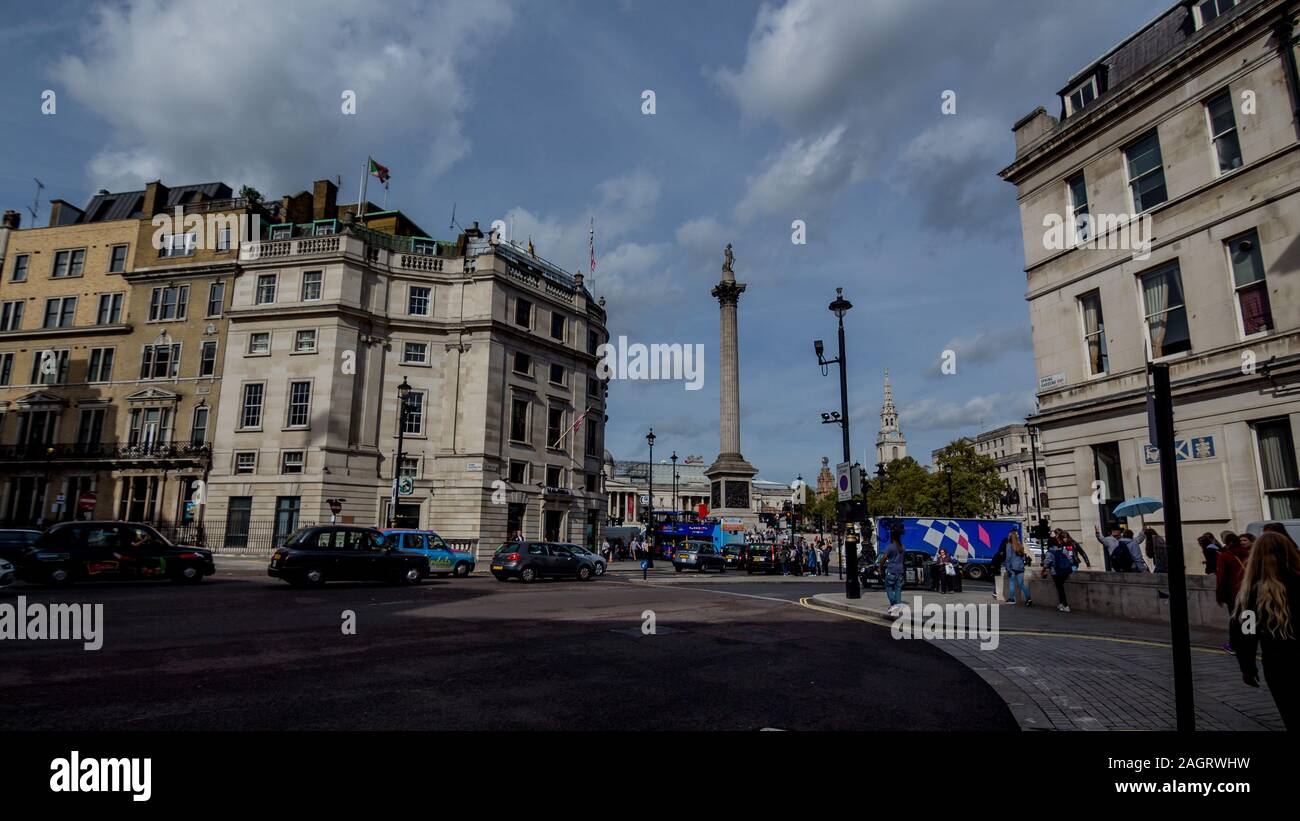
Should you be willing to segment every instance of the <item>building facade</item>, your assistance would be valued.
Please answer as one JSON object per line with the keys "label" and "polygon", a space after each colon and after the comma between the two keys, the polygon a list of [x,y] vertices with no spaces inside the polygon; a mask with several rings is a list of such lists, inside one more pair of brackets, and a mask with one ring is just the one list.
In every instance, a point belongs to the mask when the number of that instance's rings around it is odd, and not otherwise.
{"label": "building facade", "polygon": [[[1300,515],[1295,443],[1300,435],[1300,147],[1295,7],[1280,0],[1202,0],[1179,3],[1069,80],[1061,95],[1061,115],[1055,118],[1039,108],[1015,125],[1016,159],[1001,175],[1018,188],[1040,408],[1029,423],[1040,428],[1051,522],[1079,535],[1111,522],[1117,501],[1141,495],[1161,497],[1158,463],[1147,425],[1148,362],[1169,363],[1173,384],[1184,541],[1192,568],[1198,533]],[[1158,512],[1143,523],[1163,523]]]}

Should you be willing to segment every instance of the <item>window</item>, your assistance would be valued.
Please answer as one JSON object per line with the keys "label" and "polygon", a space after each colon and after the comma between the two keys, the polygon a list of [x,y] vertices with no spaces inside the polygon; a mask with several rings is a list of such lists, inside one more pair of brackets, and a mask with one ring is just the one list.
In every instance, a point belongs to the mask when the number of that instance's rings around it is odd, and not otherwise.
{"label": "window", "polygon": [[322,296],[323,271],[305,271],[303,275],[301,289],[301,300],[306,301],[311,301],[320,300]]}
{"label": "window", "polygon": [[516,298],[515,309],[514,322],[521,327],[527,328],[531,328],[532,320],[532,302],[522,298]]}
{"label": "window", "polygon": [[1257,231],[1252,231],[1226,241],[1231,264],[1242,330],[1246,336],[1267,331],[1274,327]]}
{"label": "window", "polygon": [[599,335],[594,331],[588,331],[588,350],[589,354],[595,355],[599,347]]}
{"label": "window", "polygon": [[429,239],[413,239],[412,244],[412,251],[416,254],[430,256],[436,256],[437,252],[437,245],[436,241]]}
{"label": "window", "polygon": [[419,459],[416,457],[411,457],[403,456],[399,465],[398,471],[399,477],[415,479],[419,479]]}
{"label": "window", "polygon": [[149,321],[161,321],[182,320],[186,318],[187,312],[189,289],[189,285],[169,285],[161,287],[154,288],[151,293],[149,315]]}
{"label": "window", "polygon": [[549,369],[549,380],[552,384],[559,385],[565,385],[565,370],[562,365],[552,363]]}
{"label": "window", "polygon": [[198,376],[202,377],[210,377],[215,375],[215,368],[216,364],[218,343],[214,340],[203,341],[201,346],[200,363]]}
{"label": "window", "polygon": [[0,386],[7,386],[11,384],[14,356],[13,352],[0,353]]}
{"label": "window", "polygon": [[1239,0],[1198,0],[1194,7],[1195,13],[1195,25],[1197,30],[1201,29],[1235,6]]}
{"label": "window", "polygon": [[256,429],[261,427],[264,393],[264,385],[260,383],[250,383],[244,385],[241,405],[240,428],[245,429]]}
{"label": "window", "polygon": [[424,395],[422,391],[411,390],[407,395],[405,421],[403,429],[405,435],[423,435],[423,411]]}
{"label": "window", "polygon": [[1104,320],[1099,291],[1094,291],[1079,298],[1083,318],[1085,347],[1090,375],[1108,374],[1108,359]]}
{"label": "window", "polygon": [[1291,432],[1289,419],[1284,418],[1255,424],[1263,488],[1269,518],[1275,520],[1300,518],[1300,477],[1297,472],[1295,443]]}
{"label": "window", "polygon": [[1067,181],[1069,195],[1070,217],[1074,230],[1076,244],[1086,243],[1092,236],[1092,230],[1085,178],[1084,174],[1080,173]]}
{"label": "window", "polygon": [[115,348],[107,348],[94,348],[90,352],[87,376],[87,382],[110,382],[115,353]]}
{"label": "window", "polygon": [[181,344],[163,344],[143,346],[140,379],[157,379],[176,378],[179,374],[180,350]]}
{"label": "window", "polygon": [[188,256],[193,255],[196,247],[196,233],[191,233],[182,234],[162,235],[160,239],[159,258],[165,258]]}
{"label": "window", "polygon": [[416,286],[410,286],[408,292],[408,314],[414,316],[429,316],[430,295],[431,291],[430,287]]}
{"label": "window", "polygon": [[598,432],[597,425],[593,419],[586,422],[585,439],[585,452],[589,455],[599,455],[598,450]]}
{"label": "window", "polygon": [[313,352],[317,350],[317,329],[296,330],[294,341],[294,352],[298,353]]}
{"label": "window", "polygon": [[281,473],[286,474],[300,474],[304,472],[305,462],[305,451],[295,450],[297,451],[286,451],[282,453]]}
{"label": "window", "polygon": [[266,355],[270,353],[271,332],[254,332],[249,334],[248,351],[248,355]]}
{"label": "window", "polygon": [[122,244],[111,246],[110,250],[109,273],[123,273],[125,269],[128,245]]}
{"label": "window", "polygon": [[26,281],[29,267],[29,254],[21,254],[15,256],[15,261],[11,279],[12,282],[22,282]]}
{"label": "window", "polygon": [[109,325],[120,324],[124,295],[119,293],[116,294],[100,294],[96,318],[96,325]]}
{"label": "window", "polygon": [[253,474],[256,470],[256,466],[257,456],[256,452],[246,451],[235,453],[235,474]]}
{"label": "window", "polygon": [[[251,517],[252,497],[230,497],[226,517],[226,532],[223,542],[225,547],[246,547],[248,543],[249,526]],[[235,466],[238,467],[238,459]]]}
{"label": "window", "polygon": [[1148,332],[1149,354],[1153,360],[1192,349],[1178,265],[1176,263],[1141,277],[1141,283],[1146,325]]}
{"label": "window", "polygon": [[131,411],[129,424],[128,445],[150,447],[155,445],[166,444],[170,441],[171,425],[171,410],[162,408],[136,408]]}
{"label": "window", "polygon": [[232,244],[232,228],[221,228],[218,233],[217,241],[215,250],[220,251],[227,251],[231,250]]}
{"label": "window", "polygon": [[295,496],[278,496],[276,500],[276,509],[273,537],[273,546],[279,548],[289,536],[298,529],[301,506],[301,497]]}
{"label": "window", "polygon": [[403,346],[403,364],[428,364],[428,344],[421,342],[405,342]]}
{"label": "window", "polygon": [[1217,160],[1218,172],[1222,174],[1241,167],[1243,163],[1234,112],[1233,99],[1229,90],[1206,103],[1210,132]]}
{"label": "window", "polygon": [[1098,95],[1097,77],[1094,75],[1067,94],[1067,117],[1079,112],[1096,99]]}
{"label": "window", "polygon": [[94,408],[80,411],[78,422],[77,444],[82,446],[98,444],[102,440],[103,426],[106,412],[104,408]]}
{"label": "window", "polygon": [[20,301],[4,302],[0,310],[0,331],[20,330],[22,323],[22,319],[24,307],[24,302]]}
{"label": "window", "polygon": [[547,435],[546,444],[548,448],[563,450],[564,443],[560,441],[564,434],[563,422],[564,418],[564,409],[557,407],[549,407],[547,417]]}
{"label": "window", "polygon": [[563,468],[556,466],[546,466],[546,481],[545,483],[547,487],[558,488],[563,487]]}
{"label": "window", "polygon": [[84,249],[58,251],[55,253],[52,277],[56,278],[77,277],[82,275],[84,264],[85,253]]}
{"label": "window", "polygon": [[35,350],[33,357],[33,362],[30,383],[42,385],[66,384],[69,364],[69,350],[50,350]]}
{"label": "window", "polygon": [[210,284],[206,313],[206,318],[216,318],[222,315],[224,303],[224,282],[218,281]]}
{"label": "window", "polygon": [[71,327],[74,323],[77,297],[47,298],[46,303],[43,327],[48,329],[52,328]]}
{"label": "window", "polygon": [[[1095,479],[1100,483],[1100,496],[1099,515],[1103,532],[1109,532],[1111,525],[1117,521],[1112,510],[1125,498],[1122,463],[1118,443],[1111,442],[1092,445],[1094,460]],[[1045,503],[1047,494],[1044,484],[1039,483],[1040,501]]]}
{"label": "window", "polygon": [[290,381],[286,426],[292,428],[304,428],[309,425],[310,417],[310,407],[311,383],[306,381]]}
{"label": "window", "polygon": [[526,398],[512,397],[510,428],[510,441],[526,443],[530,440],[528,436],[529,427],[528,420],[530,403]]}
{"label": "window", "polygon": [[561,341],[565,341],[565,334],[566,324],[564,316],[557,313],[552,313],[551,320],[551,334],[552,338]]}
{"label": "window", "polygon": [[313,236],[329,236],[335,234],[336,230],[336,226],[333,220],[317,222],[313,226]]}
{"label": "window", "polygon": [[513,359],[512,372],[523,375],[530,375],[532,362],[530,355],[522,352],[515,352]]}
{"label": "window", "polygon": [[278,279],[277,275],[273,274],[263,274],[258,277],[257,281],[255,299],[255,304],[273,304],[276,300],[277,283]]}
{"label": "window", "polygon": [[591,493],[598,492],[598,476],[594,474],[588,474],[584,476],[584,488],[586,492]]}
{"label": "window", "polygon": [[286,224],[284,225],[270,226],[270,239],[273,241],[292,239],[293,224]]}
{"label": "window", "polygon": [[1130,188],[1135,212],[1142,213],[1166,201],[1168,197],[1166,186],[1158,133],[1153,131],[1124,150],[1125,154]]}
{"label": "window", "polygon": [[206,404],[195,407],[193,414],[190,441],[191,445],[197,446],[205,444],[210,409]]}
{"label": "window", "polygon": [[508,481],[513,484],[526,484],[529,464],[523,461],[511,460],[509,464],[508,475]]}

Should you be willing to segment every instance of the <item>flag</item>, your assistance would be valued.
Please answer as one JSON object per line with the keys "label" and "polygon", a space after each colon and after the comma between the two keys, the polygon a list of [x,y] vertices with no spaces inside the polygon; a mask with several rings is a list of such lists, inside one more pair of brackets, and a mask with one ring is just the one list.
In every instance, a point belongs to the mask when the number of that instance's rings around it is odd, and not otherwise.
{"label": "flag", "polygon": [[369,165],[368,170],[369,174],[379,179],[381,183],[387,185],[390,176],[389,169],[373,160],[373,158],[369,158]]}
{"label": "flag", "polygon": [[586,416],[591,411],[589,410],[578,416],[574,423],[551,445],[551,448],[556,449],[560,448],[561,444],[570,432],[576,432],[580,427]]}
{"label": "flag", "polygon": [[534,246],[530,235],[528,242],[528,252],[532,257],[536,258],[536,254]]}

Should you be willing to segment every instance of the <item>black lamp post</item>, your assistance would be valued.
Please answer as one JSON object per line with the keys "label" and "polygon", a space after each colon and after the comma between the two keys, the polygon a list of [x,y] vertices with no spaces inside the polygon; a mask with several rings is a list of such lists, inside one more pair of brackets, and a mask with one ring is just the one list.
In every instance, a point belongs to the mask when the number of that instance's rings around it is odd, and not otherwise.
{"label": "black lamp post", "polygon": [[678,496],[677,483],[678,477],[676,465],[677,465],[678,457],[674,450],[670,458],[672,465],[672,478],[673,508],[675,512],[678,508],[679,504]]}
{"label": "black lamp post", "polygon": [[[851,460],[847,390],[847,375],[843,318],[852,307],[851,303],[843,297],[842,288],[836,288],[837,297],[827,308],[837,316],[838,330],[838,357],[833,360],[823,359],[824,347],[822,340],[814,341],[815,352],[825,375],[827,366],[834,364],[839,365],[841,409],[839,413],[823,414],[823,424],[840,424],[842,433],[843,463],[849,464]],[[861,588],[858,576],[858,564],[856,536],[848,524],[850,503],[839,503],[837,510],[839,522],[844,539],[844,550],[847,561],[846,597],[850,599],[861,599]]]}
{"label": "black lamp post", "polygon": [[397,447],[395,459],[388,523],[389,528],[395,527],[398,501],[402,461],[404,457],[404,431],[406,424],[408,412],[408,400],[411,388],[405,376],[397,389],[397,393],[399,406]]}
{"label": "black lamp post", "polygon": [[654,517],[653,456],[653,448],[656,437],[651,427],[645,438],[649,447],[649,458],[647,474],[648,484],[647,527],[647,559],[649,566],[653,565],[654,548],[655,544]]}

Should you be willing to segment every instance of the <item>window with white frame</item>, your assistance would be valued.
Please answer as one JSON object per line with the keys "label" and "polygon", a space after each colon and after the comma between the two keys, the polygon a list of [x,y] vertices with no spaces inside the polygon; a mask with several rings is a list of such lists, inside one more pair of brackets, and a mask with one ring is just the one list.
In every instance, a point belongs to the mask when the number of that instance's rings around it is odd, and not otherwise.
{"label": "window with white frame", "polygon": [[294,345],[294,353],[300,353],[315,352],[317,349],[317,329],[300,329],[295,332]]}
{"label": "window with white frame", "polygon": [[1225,243],[1231,264],[1239,318],[1243,334],[1247,336],[1268,331],[1274,327],[1268,290],[1257,231],[1253,231],[1231,238]]}
{"label": "window with white frame", "polygon": [[261,427],[265,386],[261,383],[248,383],[243,386],[240,417],[240,429],[256,429]]}
{"label": "window with white frame", "polygon": [[109,273],[121,273],[125,272],[127,254],[129,246],[125,244],[118,244],[110,247]]}
{"label": "window with white frame", "polygon": [[264,355],[269,354],[270,350],[271,336],[270,332],[254,332],[249,334],[248,341],[248,355]]}
{"label": "window with white frame", "polygon": [[292,238],[293,224],[283,224],[279,225],[271,226],[269,230],[269,236],[272,241],[287,240]]}
{"label": "window with white frame", "polygon": [[0,354],[0,386],[10,386],[12,378],[14,358],[15,354],[12,352],[4,352]]}
{"label": "window with white frame", "polygon": [[234,473],[238,474],[254,474],[256,471],[257,453],[254,451],[242,451],[234,453],[235,463]]}
{"label": "window with white frame", "polygon": [[1104,320],[1099,290],[1078,297],[1083,322],[1086,357],[1090,375],[1098,375],[1108,373],[1108,359]]}
{"label": "window with white frame", "polygon": [[1149,354],[1152,360],[1191,350],[1188,319],[1181,282],[1180,268],[1176,262],[1164,267],[1141,276],[1140,280],[1145,316]]}
{"label": "window with white frame", "polygon": [[9,331],[21,329],[25,303],[19,299],[14,301],[4,302],[0,307],[0,331]]}
{"label": "window with white frame", "polygon": [[124,298],[124,294],[117,293],[113,294],[100,294],[96,318],[96,325],[109,325],[120,324]]}
{"label": "window with white frame", "polygon": [[182,346],[178,343],[172,344],[162,344],[146,345],[142,347],[140,379],[162,379],[175,378],[179,376],[180,353]]}
{"label": "window with white frame", "polygon": [[414,316],[429,316],[431,288],[423,286],[410,286],[408,292],[408,314]]}
{"label": "window with white frame", "polygon": [[53,268],[51,276],[55,278],[79,277],[83,273],[85,257],[85,249],[57,250],[54,256]]}
{"label": "window with white frame", "polygon": [[1080,244],[1088,242],[1092,237],[1092,224],[1086,186],[1085,176],[1082,172],[1067,180],[1070,214],[1070,221],[1073,226],[1075,243]]}
{"label": "window with white frame", "polygon": [[274,304],[276,300],[276,295],[278,279],[278,275],[274,274],[264,274],[258,276],[256,288],[255,303],[260,305],[263,304]]}
{"label": "window with white frame", "polygon": [[282,455],[281,473],[286,474],[300,474],[304,472],[305,462],[305,452],[300,450],[295,450],[291,451],[284,451]]}
{"label": "window with white frame", "polygon": [[403,456],[398,469],[399,477],[404,478],[409,478],[414,480],[419,478],[419,458],[415,457]]}
{"label": "window with white frame", "polygon": [[1300,471],[1297,471],[1295,442],[1288,417],[1258,423],[1255,426],[1264,494],[1270,519],[1279,520],[1300,518]]}
{"label": "window with white frame", "polygon": [[1241,167],[1243,163],[1234,110],[1234,104],[1231,92],[1226,91],[1208,101],[1206,105],[1208,123],[1217,163],[1218,172],[1222,174]]}
{"label": "window with white frame", "polygon": [[1193,6],[1195,27],[1198,31],[1228,11],[1237,4],[1240,0],[1197,0]]}
{"label": "window with white frame", "polygon": [[513,484],[526,484],[528,480],[528,473],[529,463],[524,461],[514,460],[510,460],[508,471],[508,481]]}
{"label": "window with white frame", "polygon": [[408,341],[403,344],[403,364],[417,364],[422,365],[428,363],[428,344],[423,342],[412,342]]}
{"label": "window with white frame", "polygon": [[1097,75],[1093,75],[1083,82],[1073,88],[1067,95],[1067,116],[1071,116],[1081,111],[1096,99],[1098,95]]}
{"label": "window with white frame", "polygon": [[11,282],[23,282],[27,280],[30,261],[30,254],[19,254],[14,257],[15,261],[11,277]]}
{"label": "window with white frame", "polygon": [[292,381],[289,385],[289,391],[286,421],[286,427],[295,428],[304,428],[309,425],[310,417],[311,382],[307,381]]}
{"label": "window with white frame", "polygon": [[1130,190],[1135,213],[1142,213],[1166,201],[1168,197],[1159,138],[1157,131],[1152,131],[1124,149]]}
{"label": "window with white frame", "polygon": [[405,420],[403,430],[405,435],[423,435],[423,421],[424,395],[422,391],[411,390],[407,393]]}
{"label": "window with white frame", "polygon": [[206,442],[206,438],[210,409],[206,404],[202,404],[195,407],[193,412],[190,441],[192,445],[201,445]]}
{"label": "window with white frame", "polygon": [[224,282],[217,281],[210,284],[206,315],[207,318],[216,318],[222,316],[224,301]]}
{"label": "window with white frame", "polygon": [[218,344],[216,340],[207,340],[202,343],[200,351],[200,358],[199,377],[210,377],[215,375]]}
{"label": "window with white frame", "polygon": [[76,296],[46,299],[43,327],[49,329],[55,328],[70,327],[74,324],[77,301]]}
{"label": "window with white frame", "polygon": [[307,271],[303,273],[301,292],[301,300],[306,301],[314,301],[322,299],[323,271]]}
{"label": "window with white frame", "polygon": [[189,285],[169,285],[153,288],[151,292],[149,314],[149,321],[161,321],[184,320],[187,315]]}
{"label": "window with white frame", "polygon": [[159,257],[166,258],[189,256],[194,254],[197,243],[197,235],[192,233],[161,235],[159,246]]}
{"label": "window with white frame", "polygon": [[110,347],[91,349],[88,361],[87,381],[92,383],[99,382],[110,382],[112,377],[112,371],[115,353],[115,349]]}

